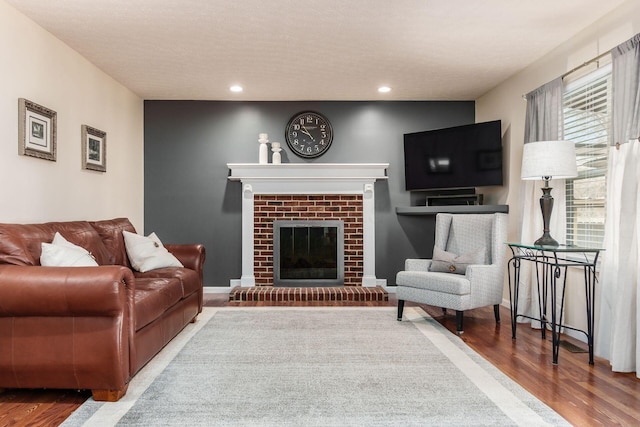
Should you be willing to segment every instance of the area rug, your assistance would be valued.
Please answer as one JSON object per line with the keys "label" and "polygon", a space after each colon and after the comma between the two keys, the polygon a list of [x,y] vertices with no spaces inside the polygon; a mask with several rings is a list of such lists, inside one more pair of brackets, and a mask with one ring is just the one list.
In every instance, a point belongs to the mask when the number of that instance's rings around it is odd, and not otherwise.
{"label": "area rug", "polygon": [[388,426],[442,426],[487,425],[500,426],[569,425],[562,417],[495,368],[419,308],[406,307],[404,322],[396,321],[394,307],[226,307],[208,308],[134,378],[125,397],[116,403],[96,402],[90,399],[67,419],[63,426]]}

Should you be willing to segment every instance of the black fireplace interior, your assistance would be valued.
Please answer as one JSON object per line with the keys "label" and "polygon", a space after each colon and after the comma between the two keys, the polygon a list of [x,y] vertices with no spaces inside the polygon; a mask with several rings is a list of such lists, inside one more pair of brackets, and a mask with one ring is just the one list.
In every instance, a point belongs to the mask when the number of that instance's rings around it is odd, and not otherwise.
{"label": "black fireplace interior", "polygon": [[342,285],[344,277],[343,244],[343,234],[342,221],[275,221],[274,226],[274,284],[294,286],[333,285]]}

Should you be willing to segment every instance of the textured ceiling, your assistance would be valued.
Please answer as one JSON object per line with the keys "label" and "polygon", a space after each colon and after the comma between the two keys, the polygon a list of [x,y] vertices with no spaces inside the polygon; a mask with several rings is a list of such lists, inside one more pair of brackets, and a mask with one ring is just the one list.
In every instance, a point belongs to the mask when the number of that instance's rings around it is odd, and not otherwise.
{"label": "textured ceiling", "polygon": [[[252,100],[474,100],[621,4],[621,0],[241,0],[6,0],[11,4],[118,81],[145,99]],[[245,91],[236,95],[228,90],[232,84],[242,85]],[[391,93],[379,94],[376,89],[382,85],[391,86]]]}

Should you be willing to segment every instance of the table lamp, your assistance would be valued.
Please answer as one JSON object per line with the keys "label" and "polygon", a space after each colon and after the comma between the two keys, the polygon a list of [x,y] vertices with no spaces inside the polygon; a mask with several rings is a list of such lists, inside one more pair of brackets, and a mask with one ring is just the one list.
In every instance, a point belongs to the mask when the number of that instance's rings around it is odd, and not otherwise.
{"label": "table lamp", "polygon": [[572,141],[538,141],[524,144],[523,153],[521,179],[526,180],[544,180],[542,190],[543,194],[540,199],[540,204],[543,220],[543,234],[534,244],[538,246],[558,246],[558,242],[552,238],[549,232],[549,224],[554,202],[549,185],[549,180],[571,178],[577,176],[575,145]]}

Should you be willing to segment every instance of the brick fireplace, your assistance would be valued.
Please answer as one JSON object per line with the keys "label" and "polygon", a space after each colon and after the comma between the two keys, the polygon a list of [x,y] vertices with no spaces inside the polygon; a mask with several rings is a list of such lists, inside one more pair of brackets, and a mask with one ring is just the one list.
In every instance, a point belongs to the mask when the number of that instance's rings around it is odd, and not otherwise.
{"label": "brick fireplace", "polygon": [[363,271],[363,228],[362,195],[340,194],[297,195],[277,194],[275,195],[256,195],[254,199],[254,267],[255,282],[256,286],[267,285],[273,285],[273,221],[282,219],[291,220],[342,220],[344,224],[344,286],[362,285]]}
{"label": "brick fireplace", "polygon": [[273,220],[340,220],[344,222],[344,286],[374,286],[386,284],[386,280],[377,279],[375,275],[375,240],[374,181],[386,179],[387,164],[349,164],[289,163],[285,164],[228,164],[230,171],[229,180],[242,182],[242,278],[231,281],[231,286],[273,286]]}

